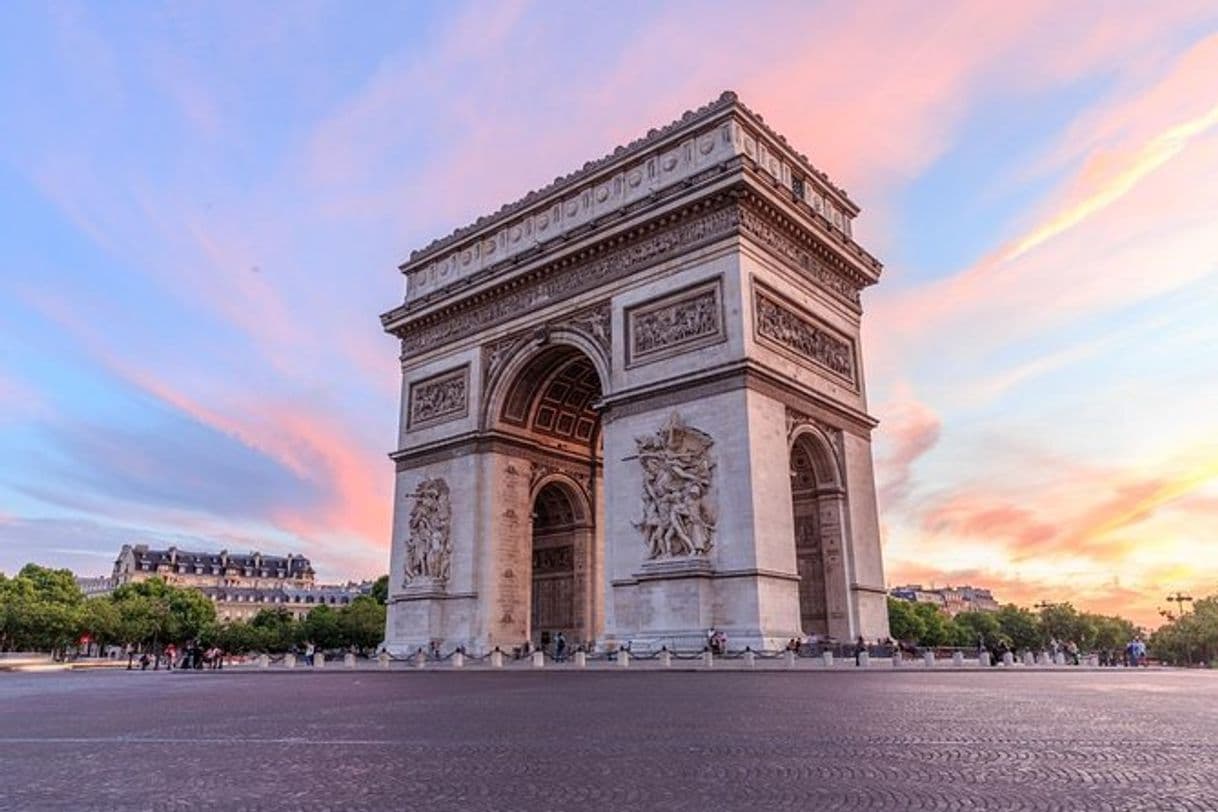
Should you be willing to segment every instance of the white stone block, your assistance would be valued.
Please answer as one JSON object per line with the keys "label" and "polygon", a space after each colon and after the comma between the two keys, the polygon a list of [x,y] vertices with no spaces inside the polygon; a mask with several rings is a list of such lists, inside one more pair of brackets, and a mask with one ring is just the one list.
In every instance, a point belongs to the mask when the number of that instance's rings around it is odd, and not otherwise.
{"label": "white stone block", "polygon": [[538,649],[531,654],[531,663],[533,668],[543,668],[545,664],[544,652]]}
{"label": "white stone block", "polygon": [[1029,652],[1024,652],[1022,659],[1024,666],[1031,666],[1035,665],[1035,660],[1034,656],[1032,652],[1028,651]]}
{"label": "white stone block", "polygon": [[574,664],[576,668],[586,668],[587,662],[586,652],[578,651],[574,655]]}
{"label": "white stone block", "polygon": [[979,654],[979,665],[987,668],[991,666],[991,654],[987,651],[981,651]]}
{"label": "white stone block", "polygon": [[630,652],[625,649],[618,650],[617,659],[617,665],[622,668],[627,668],[630,664]]}
{"label": "white stone block", "polygon": [[744,665],[749,668],[754,668],[756,663],[755,660],[755,653],[750,649],[745,652],[743,656]]}
{"label": "white stone block", "polygon": [[665,648],[660,652],[659,659],[661,666],[665,668],[670,668],[672,664],[672,653]]}
{"label": "white stone block", "polygon": [[953,660],[953,667],[960,668],[964,666],[964,656],[962,652],[957,651],[953,653],[952,662]]}
{"label": "white stone block", "polygon": [[377,657],[379,664],[382,669],[387,669],[390,667],[391,657],[387,651],[382,651]]}
{"label": "white stone block", "polygon": [[1002,658],[1002,664],[1006,667],[1010,667],[1014,665],[1014,657],[1013,653],[1008,651],[1003,653]]}
{"label": "white stone block", "polygon": [[270,662],[269,655],[265,654],[266,653],[258,655],[258,667],[262,669],[269,668]]}
{"label": "white stone block", "polygon": [[858,657],[858,668],[868,668],[870,663],[870,657],[868,652],[861,652]]}
{"label": "white stone block", "polygon": [[465,659],[464,654],[460,651],[456,651],[452,656],[452,667],[458,669],[463,668],[465,664]]}
{"label": "white stone block", "polygon": [[935,665],[935,656],[932,651],[928,651],[923,653],[923,659],[924,663],[927,668],[933,668]]}
{"label": "white stone block", "polygon": [[900,653],[894,653],[891,658],[891,663],[894,668],[898,668],[902,667],[902,659]]}
{"label": "white stone block", "polygon": [[1066,665],[1066,655],[1059,652],[1055,658],[1055,664],[1061,666]]}
{"label": "white stone block", "polygon": [[291,669],[295,668],[297,664],[295,655],[291,653],[284,654],[284,667]]}
{"label": "white stone block", "polygon": [[420,648],[413,657],[413,664],[416,669],[422,669],[426,667],[427,658],[426,655],[421,648]]}
{"label": "white stone block", "polygon": [[714,657],[713,653],[708,649],[703,652],[703,663],[704,667],[711,668],[714,664]]}
{"label": "white stone block", "polygon": [[784,654],[784,656],[786,667],[790,669],[795,667],[797,657],[795,652],[791,650],[787,650]]}
{"label": "white stone block", "polygon": [[355,654],[351,653],[346,653],[344,656],[344,666],[349,669],[354,669],[356,666],[356,658]]}
{"label": "white stone block", "polygon": [[490,654],[490,663],[492,668],[502,668],[504,663],[502,650],[496,649]]}
{"label": "white stone block", "polygon": [[313,655],[313,664],[315,668],[324,668],[325,664],[325,656],[322,652],[318,652]]}
{"label": "white stone block", "polygon": [[821,657],[823,666],[827,668],[833,667],[834,663],[834,654],[830,651],[823,652]]}

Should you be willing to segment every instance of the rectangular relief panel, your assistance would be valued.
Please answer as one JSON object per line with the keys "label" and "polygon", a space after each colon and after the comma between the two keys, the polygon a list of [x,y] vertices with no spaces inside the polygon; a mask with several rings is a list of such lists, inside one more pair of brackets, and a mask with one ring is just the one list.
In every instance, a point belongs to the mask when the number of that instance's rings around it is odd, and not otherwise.
{"label": "rectangular relief panel", "polygon": [[409,392],[408,429],[414,430],[467,416],[469,400],[469,363],[459,367],[410,384]]}
{"label": "rectangular relief panel", "polygon": [[855,348],[851,339],[842,335],[799,306],[753,280],[754,331],[758,342],[785,354],[802,363],[808,363],[847,383],[854,391],[858,390]]}
{"label": "rectangular relief panel", "polygon": [[721,278],[716,278],[625,309],[626,367],[643,364],[717,343],[725,340],[722,287]]}

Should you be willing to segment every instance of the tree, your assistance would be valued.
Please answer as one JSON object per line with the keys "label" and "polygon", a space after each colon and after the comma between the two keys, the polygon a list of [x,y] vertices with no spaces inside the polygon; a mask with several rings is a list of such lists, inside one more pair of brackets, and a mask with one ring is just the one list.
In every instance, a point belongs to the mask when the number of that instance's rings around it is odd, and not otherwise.
{"label": "tree", "polygon": [[255,632],[253,649],[273,653],[282,653],[291,649],[303,636],[302,630],[289,611],[281,606],[274,609],[262,609],[248,623]]}
{"label": "tree", "polygon": [[889,597],[887,601],[888,607],[890,633],[895,640],[916,644],[920,642],[925,632],[925,621],[914,612],[915,603],[901,599]]}
{"label": "tree", "polygon": [[109,596],[118,609],[122,642],[126,643],[159,646],[170,643],[180,643],[198,638],[215,620],[215,609],[210,600],[197,590],[174,587],[157,577],[148,580],[122,585]]}
{"label": "tree", "polygon": [[311,641],[316,647],[323,650],[337,648],[343,645],[343,635],[340,626],[339,614],[327,605],[319,605],[309,612],[304,622],[304,631],[307,640]]}
{"label": "tree", "polygon": [[1004,642],[1015,650],[1033,650],[1040,647],[1042,636],[1039,617],[1031,611],[1008,603],[995,614],[999,629],[1000,642]]}
{"label": "tree", "polygon": [[387,574],[379,577],[374,583],[370,593],[377,603],[384,605],[388,603],[388,598],[389,576]]}
{"label": "tree", "polygon": [[339,622],[344,644],[353,646],[362,652],[376,648],[384,638],[386,607],[370,596],[359,596],[340,612]]}
{"label": "tree", "polygon": [[1218,668],[1218,595],[1212,595],[1195,601],[1192,610],[1175,618],[1154,632],[1149,641],[1149,649],[1155,657],[1177,665],[1205,663]]}
{"label": "tree", "polygon": [[116,604],[107,597],[94,597],[86,600],[83,607],[81,623],[81,631],[90,636],[100,649],[107,645],[121,640],[121,616]]}
{"label": "tree", "polygon": [[998,642],[1001,634],[998,619],[993,612],[977,611],[965,611],[957,614],[954,619],[957,635],[954,644],[961,647],[975,647],[981,645],[987,646],[991,643]]}
{"label": "tree", "polygon": [[84,597],[70,571],[65,569],[56,570],[32,564],[28,564],[12,579],[0,577],[0,648],[12,650],[27,650],[64,652],[77,641],[80,631]]}

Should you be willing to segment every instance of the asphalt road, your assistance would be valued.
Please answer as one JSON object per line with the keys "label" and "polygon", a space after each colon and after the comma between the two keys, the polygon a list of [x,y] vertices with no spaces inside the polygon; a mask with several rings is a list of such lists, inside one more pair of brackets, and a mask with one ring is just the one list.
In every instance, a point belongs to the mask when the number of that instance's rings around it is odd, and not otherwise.
{"label": "asphalt road", "polygon": [[399,672],[269,672],[0,674],[0,809],[593,809],[1170,810],[1218,810],[1218,674],[1198,672],[929,673]]}

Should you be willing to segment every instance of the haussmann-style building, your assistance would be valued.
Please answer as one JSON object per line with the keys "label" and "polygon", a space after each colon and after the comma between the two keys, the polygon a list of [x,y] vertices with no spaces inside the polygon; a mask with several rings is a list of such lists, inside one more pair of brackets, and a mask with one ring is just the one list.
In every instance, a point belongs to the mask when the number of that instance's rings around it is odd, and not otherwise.
{"label": "haussmann-style building", "polygon": [[413,253],[401,269],[407,282],[404,302],[380,317],[385,330],[401,340],[402,392],[392,543],[386,646],[399,654],[435,643],[476,653],[563,633],[573,645],[700,648],[710,628],[724,631],[732,648],[776,648],[798,635],[883,638],[888,630],[871,447],[860,338],[860,291],[879,280],[882,265],[851,238],[856,204],[732,93]]}

